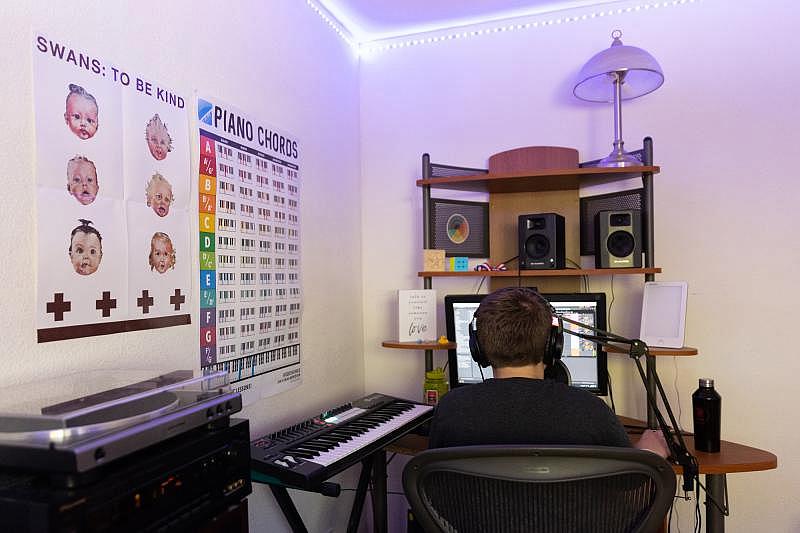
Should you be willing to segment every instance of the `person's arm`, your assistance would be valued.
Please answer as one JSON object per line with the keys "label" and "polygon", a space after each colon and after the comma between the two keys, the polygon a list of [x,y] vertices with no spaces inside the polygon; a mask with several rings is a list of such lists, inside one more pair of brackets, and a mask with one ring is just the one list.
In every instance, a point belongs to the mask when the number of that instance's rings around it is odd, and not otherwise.
{"label": "person's arm", "polygon": [[648,429],[642,432],[641,438],[634,444],[635,448],[649,451],[655,453],[664,458],[666,458],[670,455],[670,451],[661,431],[652,429]]}

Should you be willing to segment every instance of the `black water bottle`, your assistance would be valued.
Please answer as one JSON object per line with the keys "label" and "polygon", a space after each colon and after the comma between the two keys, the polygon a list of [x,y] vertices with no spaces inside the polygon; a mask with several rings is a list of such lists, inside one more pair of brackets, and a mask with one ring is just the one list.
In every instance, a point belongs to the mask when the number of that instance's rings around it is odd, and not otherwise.
{"label": "black water bottle", "polygon": [[699,451],[710,452],[720,452],[721,400],[721,396],[715,391],[713,379],[701,378],[699,382],[699,387],[692,395],[695,448]]}

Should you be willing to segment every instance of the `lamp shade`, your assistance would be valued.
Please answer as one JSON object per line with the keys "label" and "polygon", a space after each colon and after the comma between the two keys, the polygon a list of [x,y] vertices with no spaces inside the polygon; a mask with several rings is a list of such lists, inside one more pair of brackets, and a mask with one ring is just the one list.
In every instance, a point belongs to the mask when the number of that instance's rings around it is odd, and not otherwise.
{"label": "lamp shade", "polygon": [[653,56],[641,48],[624,45],[620,39],[622,33],[616,30],[612,35],[613,41],[610,47],[596,54],[582,67],[572,93],[579,99],[595,102],[614,102],[614,94],[613,73],[621,73],[624,77],[624,81],[621,85],[621,100],[629,100],[649,93],[656,90],[663,84],[664,76],[661,67]]}

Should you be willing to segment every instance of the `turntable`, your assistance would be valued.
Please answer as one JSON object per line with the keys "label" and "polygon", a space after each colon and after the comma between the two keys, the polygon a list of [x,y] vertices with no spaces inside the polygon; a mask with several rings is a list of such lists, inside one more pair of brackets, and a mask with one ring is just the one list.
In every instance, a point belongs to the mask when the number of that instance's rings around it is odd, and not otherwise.
{"label": "turntable", "polygon": [[134,371],[92,371],[0,391],[0,465],[20,469],[53,472],[81,473],[204,425],[228,421],[230,415],[242,409],[241,394],[232,392],[226,371],[201,373],[182,370],[152,377],[152,372]]}

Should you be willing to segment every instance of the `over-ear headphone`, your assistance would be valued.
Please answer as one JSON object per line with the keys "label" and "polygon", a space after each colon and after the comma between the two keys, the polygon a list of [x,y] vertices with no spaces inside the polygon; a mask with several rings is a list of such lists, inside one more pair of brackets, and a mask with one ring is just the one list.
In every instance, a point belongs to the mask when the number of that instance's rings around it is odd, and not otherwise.
{"label": "over-ear headphone", "polygon": [[[554,309],[550,303],[536,291],[532,289],[528,289],[549,311],[552,318],[552,324],[550,328],[544,350],[543,361],[547,368],[551,369],[555,368],[556,362],[559,362],[562,354],[563,344],[563,325],[561,320],[557,317]],[[492,365],[481,348],[478,339],[477,331],[478,311],[476,310],[470,323],[468,328],[469,334],[469,347],[472,358],[480,367],[485,368]],[[563,367],[560,363],[558,366]]]}

